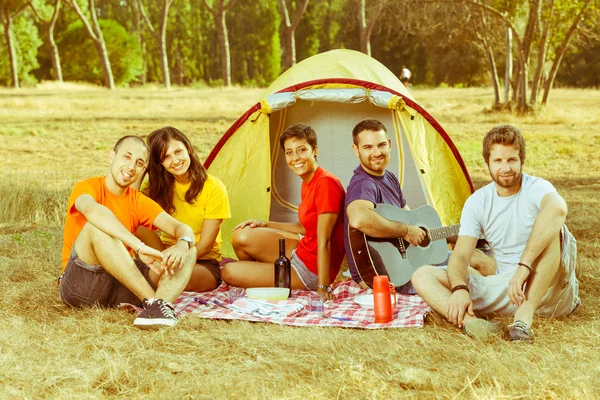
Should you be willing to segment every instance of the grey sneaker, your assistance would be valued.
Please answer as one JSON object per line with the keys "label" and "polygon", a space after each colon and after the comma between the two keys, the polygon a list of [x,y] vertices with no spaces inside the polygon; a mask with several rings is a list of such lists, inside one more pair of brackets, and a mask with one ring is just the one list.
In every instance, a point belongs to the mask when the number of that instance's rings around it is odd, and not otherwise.
{"label": "grey sneaker", "polygon": [[482,341],[488,340],[495,336],[501,335],[502,330],[500,325],[496,323],[490,322],[486,320],[477,318],[478,319],[473,319],[464,324],[463,330],[466,334],[472,338]]}
{"label": "grey sneaker", "polygon": [[173,305],[170,303],[161,299],[156,299],[152,298],[150,299],[144,299],[143,302],[144,310],[140,312],[134,322],[134,326],[141,328],[147,328],[165,326],[172,327],[177,323],[177,319],[175,315],[175,311]]}
{"label": "grey sneaker", "polygon": [[524,322],[517,319],[514,323],[509,326],[510,332],[509,330],[509,335],[510,341],[516,341],[533,342],[534,337],[533,332],[529,326]]}

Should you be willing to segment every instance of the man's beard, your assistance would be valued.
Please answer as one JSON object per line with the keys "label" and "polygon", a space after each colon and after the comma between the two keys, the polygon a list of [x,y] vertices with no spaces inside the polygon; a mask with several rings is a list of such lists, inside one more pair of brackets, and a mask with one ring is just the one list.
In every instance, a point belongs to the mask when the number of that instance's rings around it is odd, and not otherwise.
{"label": "man's beard", "polygon": [[506,188],[511,188],[515,186],[520,182],[522,175],[522,173],[520,169],[519,172],[514,173],[514,175],[509,180],[503,179],[503,180],[499,177],[498,173],[495,177],[494,175],[490,173],[490,175],[492,179],[495,183],[501,187]]}

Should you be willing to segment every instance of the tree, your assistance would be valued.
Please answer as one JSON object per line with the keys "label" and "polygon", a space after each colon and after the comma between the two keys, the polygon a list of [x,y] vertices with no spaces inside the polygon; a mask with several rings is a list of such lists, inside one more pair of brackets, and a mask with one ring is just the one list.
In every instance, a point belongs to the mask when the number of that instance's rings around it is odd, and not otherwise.
{"label": "tree", "polygon": [[4,0],[0,6],[0,16],[4,29],[5,42],[9,56],[11,83],[12,87],[19,88],[19,69],[17,56],[15,47],[15,43],[13,29],[13,25],[14,19],[27,7],[28,2],[21,0]]}
{"label": "tree", "polygon": [[152,35],[156,40],[160,50],[160,62],[164,87],[168,89],[171,87],[170,80],[169,64],[167,50],[166,39],[169,8],[170,8],[174,0],[163,0],[160,17],[160,31],[156,30],[150,20],[145,10],[142,0],[138,0],[139,9]]}
{"label": "tree", "polygon": [[[547,2],[540,0],[517,1],[504,4],[505,9],[486,3],[481,0],[470,0],[471,5],[482,9],[504,22],[512,32],[512,38],[516,45],[517,65],[514,92],[518,110],[522,112],[529,111],[536,102],[538,89],[543,75],[543,70],[549,56],[553,53],[552,66],[543,84],[544,94],[542,105],[546,104],[548,95],[565,52],[571,39],[578,29],[579,24],[587,10],[591,0],[583,0],[574,2],[569,0],[551,0]],[[532,45],[538,40],[538,53],[536,69],[532,81],[531,98],[527,99],[529,76],[530,58],[532,51]],[[562,37],[553,49],[548,49],[550,31],[555,38]],[[556,7],[562,8],[560,13],[555,12]],[[523,25],[525,29],[518,29]]]}
{"label": "tree", "polygon": [[208,8],[214,19],[217,27],[218,38],[221,54],[221,73],[224,86],[231,87],[231,58],[230,54],[228,33],[227,29],[226,16],[227,11],[233,6],[236,0],[213,0],[213,7],[205,0],[203,0],[204,5]]}
{"label": "tree", "polygon": [[[232,36],[237,38],[231,45],[232,64],[236,66],[232,72],[232,79],[244,85],[250,85],[269,86],[279,75],[282,63],[280,41],[281,15],[278,3],[271,0],[257,0],[253,2],[238,2],[235,8],[231,10],[229,15],[230,19],[228,26]],[[247,24],[248,20],[254,21],[252,25]]]}
{"label": "tree", "polygon": [[115,86],[113,74],[105,41],[98,20],[96,11],[95,0],[88,0],[88,10],[91,17],[92,25],[88,20],[79,6],[76,0],[68,0],[70,5],[72,6],[84,25],[89,36],[92,40],[100,58],[104,77],[104,83],[107,88],[113,90]]}
{"label": "tree", "polygon": [[576,13],[573,18],[573,19],[566,32],[563,39],[555,50],[555,56],[548,76],[543,85],[544,94],[542,100],[542,105],[546,104],[548,99],[549,93],[552,87],[558,71],[570,41],[578,29],[579,25],[588,9],[591,0],[584,0],[571,5],[580,6],[576,9]]}
{"label": "tree", "polygon": [[[57,41],[62,50],[63,59],[70,61],[63,64],[63,73],[66,80],[84,81],[96,84],[102,85],[104,81],[104,72],[97,60],[97,51],[92,39],[87,35],[86,28],[81,20],[75,20],[58,36]],[[138,78],[142,72],[143,62],[139,44],[135,32],[129,32],[114,19],[101,19],[99,23],[105,41],[108,48],[120,50],[109,52],[109,59],[111,69],[115,75],[115,85],[126,85]]]}
{"label": "tree", "polygon": [[60,10],[62,0],[56,0],[53,12],[49,20],[43,17],[31,0],[29,0],[29,5],[34,14],[45,29],[48,42],[48,45],[51,57],[52,66],[54,71],[55,79],[62,83],[63,80],[60,57],[54,36],[54,31]]}
{"label": "tree", "polygon": [[495,57],[494,55],[493,48],[490,43],[488,36],[489,28],[484,14],[482,10],[479,10],[478,16],[481,27],[477,35],[481,43],[481,47],[485,53],[488,64],[488,67],[490,71],[492,85],[494,90],[494,106],[499,106],[500,102],[500,98],[499,81]]}
{"label": "tree", "polygon": [[281,0],[279,1],[283,16],[284,44],[285,53],[284,62],[284,69],[287,69],[296,64],[296,55],[295,32],[308,5],[309,0],[302,0],[302,4],[298,8],[293,21],[290,21],[289,13],[286,4],[286,0]]}
{"label": "tree", "polygon": [[371,47],[370,38],[374,27],[384,7],[384,0],[378,0],[378,4],[371,10],[369,19],[366,15],[366,0],[360,0],[359,7],[359,12],[358,16],[359,22],[360,51],[370,56],[371,54]]}

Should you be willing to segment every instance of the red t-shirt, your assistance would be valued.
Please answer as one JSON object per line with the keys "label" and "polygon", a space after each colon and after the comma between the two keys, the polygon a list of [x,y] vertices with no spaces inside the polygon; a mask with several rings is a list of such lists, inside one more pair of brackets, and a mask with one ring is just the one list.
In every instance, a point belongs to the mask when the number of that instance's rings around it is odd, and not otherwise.
{"label": "red t-shirt", "polygon": [[298,217],[306,232],[304,237],[300,241],[295,253],[310,271],[318,275],[317,258],[318,243],[317,236],[318,215],[325,213],[338,213],[338,219],[332,232],[331,243],[330,268],[330,283],[334,280],[338,273],[344,256],[343,221],[343,216],[345,191],[339,179],[319,166],[309,184],[303,182],[301,189],[301,202],[299,206]]}
{"label": "red t-shirt", "polygon": [[129,186],[124,195],[118,196],[109,191],[105,183],[105,177],[95,177],[77,183],[71,193],[68,203],[67,213],[64,230],[64,238],[62,252],[62,266],[63,272],[70,256],[72,247],[83,226],[87,223],[87,219],[75,207],[75,202],[78,197],[84,194],[90,194],[97,203],[103,205],[112,211],[116,217],[130,232],[135,233],[139,226],[144,226],[150,229],[157,215],[163,212],[162,208],[154,201]]}

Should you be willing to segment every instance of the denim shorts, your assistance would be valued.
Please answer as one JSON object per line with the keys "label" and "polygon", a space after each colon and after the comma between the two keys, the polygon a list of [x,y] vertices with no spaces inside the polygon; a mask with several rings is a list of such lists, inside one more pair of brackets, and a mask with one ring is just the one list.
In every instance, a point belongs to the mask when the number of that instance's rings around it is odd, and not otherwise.
{"label": "denim shorts", "polygon": [[[115,278],[111,275],[100,265],[91,265],[84,262],[78,257],[75,250],[75,246],[73,246],[70,257],[62,277],[60,287],[60,295],[63,302],[67,305],[74,307],[89,307],[94,306],[111,307],[115,307],[122,303],[128,303],[141,307],[142,303],[140,299]],[[140,260],[134,259],[135,263],[139,270],[155,291],[156,287],[152,282],[149,276],[149,267]]]}
{"label": "denim shorts", "polygon": [[318,276],[312,272],[307,268],[303,262],[297,255],[295,249],[293,249],[290,261],[291,266],[296,272],[299,278],[307,289],[313,291],[317,291],[318,281]]}

